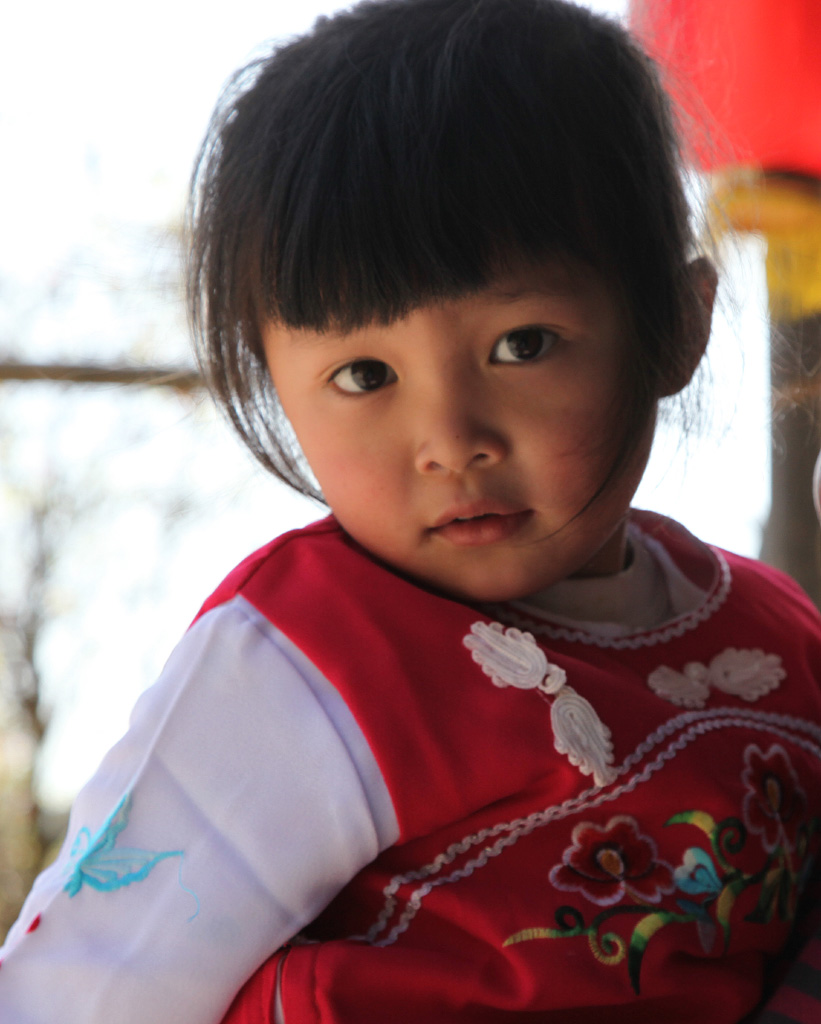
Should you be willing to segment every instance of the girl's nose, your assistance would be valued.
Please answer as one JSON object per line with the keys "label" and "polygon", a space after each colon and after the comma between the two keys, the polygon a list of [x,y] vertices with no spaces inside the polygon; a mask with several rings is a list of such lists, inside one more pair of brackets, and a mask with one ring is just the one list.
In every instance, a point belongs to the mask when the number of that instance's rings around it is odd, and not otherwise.
{"label": "girl's nose", "polygon": [[492,422],[486,410],[482,410],[478,399],[468,400],[445,396],[438,409],[429,409],[423,420],[424,426],[415,461],[417,471],[424,474],[459,474],[471,469],[488,468],[500,462],[507,454],[507,445],[500,430]]}

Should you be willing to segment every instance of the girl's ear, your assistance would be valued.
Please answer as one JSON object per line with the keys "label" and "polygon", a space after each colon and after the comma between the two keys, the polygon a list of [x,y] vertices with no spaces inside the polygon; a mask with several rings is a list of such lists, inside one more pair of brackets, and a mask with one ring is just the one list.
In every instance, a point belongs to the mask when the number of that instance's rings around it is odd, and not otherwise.
{"label": "girl's ear", "polygon": [[691,277],[693,302],[685,322],[683,341],[684,350],[680,360],[672,370],[670,376],[662,385],[663,390],[659,397],[667,397],[677,394],[689,383],[703,356],[710,337],[714,302],[718,283],[718,275],[712,262],[707,257],[700,257],[690,263],[686,271]]}

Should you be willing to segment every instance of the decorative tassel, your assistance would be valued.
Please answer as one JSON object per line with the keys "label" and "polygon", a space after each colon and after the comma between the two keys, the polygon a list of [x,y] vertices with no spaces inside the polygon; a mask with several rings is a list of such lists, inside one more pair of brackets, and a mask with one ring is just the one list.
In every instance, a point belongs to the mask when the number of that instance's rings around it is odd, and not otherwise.
{"label": "decorative tassel", "polygon": [[551,722],[556,750],[567,756],[569,761],[585,775],[592,775],[597,786],[609,785],[616,777],[616,772],[612,767],[613,753],[610,730],[603,723],[590,703],[570,686],[565,685],[556,696],[551,707]]}
{"label": "decorative tassel", "polygon": [[496,622],[489,624],[478,622],[471,625],[471,631],[463,640],[473,659],[496,686],[538,690],[545,695],[554,697],[551,706],[551,721],[555,748],[585,775],[592,775],[597,786],[609,785],[617,776],[612,766],[613,756],[610,730],[603,723],[590,703],[566,684],[566,673],[561,667],[550,662],[531,634]]}
{"label": "decorative tassel", "polygon": [[705,708],[712,688],[749,702],[755,702],[777,688],[786,675],[780,656],[766,653],[759,649],[754,650],[729,648],[714,657],[708,666],[698,662],[687,663],[680,673],[665,664],[651,672],[647,680],[649,687],[659,696],[678,706],[690,708]]}

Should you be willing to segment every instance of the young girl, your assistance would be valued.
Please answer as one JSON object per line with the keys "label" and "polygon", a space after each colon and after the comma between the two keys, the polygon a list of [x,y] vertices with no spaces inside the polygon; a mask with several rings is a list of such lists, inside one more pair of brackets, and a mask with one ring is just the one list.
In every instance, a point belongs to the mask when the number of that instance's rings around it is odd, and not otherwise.
{"label": "young girl", "polygon": [[816,845],[821,775],[821,622],[804,595],[777,572],[704,545],[671,520],[629,509],[650,450],[658,403],[686,386],[706,346],[715,281],[711,265],[695,256],[668,106],[651,65],[619,26],[560,0],[376,0],[334,17],[239,75],[214,120],[194,178],[192,315],[213,387],[243,438],[268,467],[305,493],[322,494],[333,515],[252,555],[218,588],[135,711],[130,729],[77,800],[63,853],[36,884],[6,947],[0,975],[2,1024],[172,1024],[348,1022],[663,1021],[737,1022],[755,1007],[791,931]]}

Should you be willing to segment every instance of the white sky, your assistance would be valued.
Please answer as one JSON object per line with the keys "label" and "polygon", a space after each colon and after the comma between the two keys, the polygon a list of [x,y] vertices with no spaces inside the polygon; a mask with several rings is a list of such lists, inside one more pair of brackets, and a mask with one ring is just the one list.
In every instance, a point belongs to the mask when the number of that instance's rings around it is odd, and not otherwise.
{"label": "white sky", "polygon": [[[172,224],[179,218],[191,163],[221,84],[267,38],[289,36],[307,27],[316,15],[343,5],[326,0],[237,0],[229,4],[198,0],[145,0],[137,6],[102,0],[49,0],[45,3],[13,3],[4,14],[0,45],[0,286],[0,302],[55,273],[71,254],[99,241],[101,226],[122,237],[142,223]],[[754,244],[736,250],[731,267],[735,302],[731,324],[719,319],[714,335],[709,398],[711,421],[705,435],[691,439],[686,457],[677,436],[662,436],[636,503],[672,514],[708,541],[755,555],[768,503],[768,402],[761,255]],[[183,577],[169,629],[179,633],[210,586],[231,564],[269,536],[316,516],[313,507],[291,498],[270,482],[256,482],[214,525],[204,560],[201,540],[194,555],[183,552],[170,569]],[[112,661],[88,682],[91,699],[80,700],[54,743],[53,759],[62,766],[51,783],[55,799],[70,794],[121,730],[135,692],[152,680],[138,676],[111,688]],[[114,658],[134,639],[112,627]],[[626,3],[614,0],[589,5],[616,14],[623,13]],[[213,470],[239,456],[228,441]],[[82,350],[82,324],[71,344]],[[132,522],[129,547],[139,549]],[[89,719],[90,706],[103,711]],[[0,332],[0,353],[7,340]]]}

